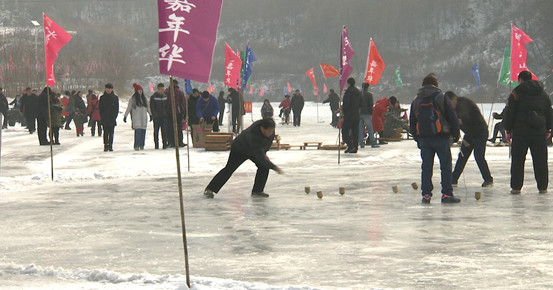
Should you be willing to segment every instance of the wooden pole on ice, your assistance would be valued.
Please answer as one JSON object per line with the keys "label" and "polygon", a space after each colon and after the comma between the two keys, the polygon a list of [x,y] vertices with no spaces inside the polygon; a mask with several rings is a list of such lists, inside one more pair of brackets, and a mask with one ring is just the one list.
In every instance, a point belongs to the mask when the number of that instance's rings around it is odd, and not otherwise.
{"label": "wooden pole on ice", "polygon": [[179,153],[180,143],[178,136],[178,129],[182,130],[182,127],[178,128],[177,120],[176,115],[176,107],[174,87],[173,81],[173,77],[170,75],[170,87],[171,101],[173,124],[173,133],[174,139],[177,169],[177,173],[180,205],[181,223],[183,241],[184,251],[185,266],[187,286],[190,288],[190,279],[189,270],[188,255],[186,233],[184,213],[183,197],[181,176],[180,159]]}
{"label": "wooden pole on ice", "polygon": [[47,86],[47,94],[48,114],[48,118],[49,134],[50,144],[51,173],[51,179],[53,182],[54,178],[54,174],[53,159],[53,133],[52,122],[50,106],[51,106],[50,95],[50,87]]}

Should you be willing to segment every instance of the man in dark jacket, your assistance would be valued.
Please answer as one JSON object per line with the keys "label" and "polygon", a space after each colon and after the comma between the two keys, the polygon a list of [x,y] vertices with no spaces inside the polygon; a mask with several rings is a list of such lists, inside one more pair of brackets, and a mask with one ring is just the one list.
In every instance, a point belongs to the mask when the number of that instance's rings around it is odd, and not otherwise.
{"label": "man in dark jacket", "polygon": [[275,121],[271,118],[266,118],[255,122],[248,128],[238,135],[232,144],[230,154],[226,165],[212,180],[206,188],[203,195],[208,198],[214,198],[214,193],[218,193],[219,191],[241,164],[248,159],[255,163],[258,169],[256,175],[252,192],[252,196],[268,197],[269,195],[264,192],[264,188],[271,168],[281,175],[283,172],[280,168],[271,162],[266,153],[270,148],[275,136]]}
{"label": "man in dark jacket", "polygon": [[460,128],[464,133],[464,135],[459,154],[453,173],[452,180],[452,185],[455,186],[458,184],[458,180],[464,169],[466,162],[474,149],[474,157],[484,181],[481,187],[493,186],[493,178],[491,175],[487,161],[485,159],[486,145],[488,134],[488,129],[487,124],[478,107],[471,99],[464,97],[458,97],[452,90],[445,93],[449,98],[455,109],[460,124]]}
{"label": "man in dark jacket", "polygon": [[175,99],[176,120],[173,120],[172,109],[172,97],[170,87],[165,90],[165,94],[167,97],[167,102],[168,134],[168,141],[170,149],[175,147],[174,124],[176,123],[177,128],[178,140],[179,147],[184,147],[188,144],[183,143],[182,122],[186,117],[186,108],[186,99],[183,91],[179,87],[177,81],[173,79],[173,87]]}
{"label": "man in dark jacket", "polygon": [[161,129],[162,141],[162,148],[165,149],[167,148],[169,144],[167,138],[168,133],[167,122],[167,107],[168,109],[167,97],[164,92],[165,90],[163,82],[157,85],[157,91],[150,98],[150,107],[152,115],[154,130],[154,137],[155,149],[159,149],[159,132]]}
{"label": "man in dark jacket", "polygon": [[0,86],[0,112],[3,116],[3,122],[2,127],[3,129],[8,128],[8,113],[9,107],[7,99],[3,92],[3,90]]}
{"label": "man in dark jacket", "polygon": [[349,78],[347,81],[348,88],[344,94],[342,108],[343,117],[344,121],[343,123],[342,130],[343,139],[347,146],[345,153],[357,153],[358,149],[359,137],[360,109],[362,101],[361,100],[361,94],[359,90],[355,87],[355,82],[354,78]]}
{"label": "man in dark jacket", "polygon": [[237,128],[238,119],[240,112],[240,96],[237,90],[233,88],[229,88],[228,91],[228,101],[232,108],[231,112],[232,130],[234,133],[238,133]]}
{"label": "man in dark jacket", "polygon": [[300,126],[301,122],[301,115],[304,105],[304,98],[301,94],[299,90],[296,90],[294,95],[291,100],[291,104],[290,106],[292,110],[293,114],[293,125],[296,126]]}
{"label": "man in dark jacket", "polygon": [[192,125],[199,124],[199,116],[196,109],[199,98],[200,100],[201,92],[196,88],[193,89],[193,94],[189,96],[188,103],[188,125]]}
{"label": "man in dark jacket", "polygon": [[207,91],[203,91],[201,97],[197,102],[196,108],[196,112],[199,117],[199,123],[206,122],[206,124],[213,124],[213,129],[212,127],[213,132],[219,132],[217,116],[219,112],[219,107],[218,100]]}
{"label": "man in dark jacket", "polygon": [[[378,148],[380,147],[374,137],[374,133],[372,124],[373,104],[374,106],[373,94],[369,90],[369,83],[363,83],[362,86],[363,92],[362,90],[361,106],[360,111],[359,134],[359,144],[362,149],[365,145],[370,143],[372,148]],[[367,133],[368,135],[367,142],[365,143],[363,139],[365,125],[367,128]]]}
{"label": "man in dark jacket", "polygon": [[[454,108],[450,100],[442,92],[438,86],[438,81],[435,74],[431,73],[423,79],[422,86],[419,90],[417,96],[413,101],[411,105],[410,116],[410,128],[414,138],[421,152],[422,164],[421,184],[422,194],[422,203],[430,203],[433,187],[432,180],[434,160],[434,156],[437,154],[440,160],[442,194],[441,203],[457,203],[461,200],[453,196],[452,179],[452,160],[450,148],[451,144],[450,138],[452,137],[455,142],[459,139],[459,121]],[[441,131],[436,134],[429,134],[421,132],[433,131],[428,127],[425,116],[419,115],[419,108],[422,102],[426,104],[433,104],[435,110],[439,112],[441,127]],[[423,122],[419,123],[419,117]]]}
{"label": "man in dark jacket", "polygon": [[49,117],[48,94],[48,90],[52,98],[56,94],[52,90],[47,87],[45,87],[41,93],[37,98],[37,136],[38,134],[39,145],[50,145],[47,136],[47,129],[49,125]]}
{"label": "man in dark jacket", "polygon": [[225,95],[224,91],[220,91],[219,95],[217,100],[219,105],[219,113],[218,120],[219,126],[222,126],[223,124],[225,105],[227,101],[225,97]]}
{"label": "man in dark jacket", "polygon": [[105,84],[105,89],[104,94],[100,97],[99,104],[99,109],[101,120],[102,125],[104,133],[103,139],[104,143],[104,152],[113,151],[114,129],[117,124],[116,121],[119,111],[119,98],[114,93],[112,83]]}
{"label": "man in dark jacket", "polygon": [[522,71],[518,77],[518,81],[519,85],[515,88],[509,97],[504,119],[504,123],[507,141],[512,141],[511,176],[511,193],[515,194],[519,194],[523,185],[524,175],[524,164],[528,149],[530,148],[534,170],[534,173],[539,193],[546,193],[548,185],[548,158],[547,145],[546,141],[551,134],[553,118],[553,113],[550,100],[544,89],[543,83],[532,80],[532,74],[528,71]]}
{"label": "man in dark jacket", "polygon": [[[495,143],[498,133],[501,133],[501,141],[499,142],[507,143],[506,137],[506,134],[503,121],[505,115],[506,107],[502,110],[502,112],[501,113],[493,112],[493,118],[497,120],[501,120],[501,121],[495,124],[494,127],[493,133],[491,137],[488,141],[492,143]],[[508,100],[505,100],[506,106]]]}
{"label": "man in dark jacket", "polygon": [[330,93],[327,99],[323,101],[323,104],[328,103],[329,103],[332,115],[332,120],[330,124],[334,127],[338,124],[338,117],[337,112],[339,109],[340,98],[339,97],[334,91],[333,89],[330,89]]}
{"label": "man in dark jacket", "polygon": [[33,94],[31,88],[27,86],[25,94],[21,98],[21,105],[20,109],[23,113],[26,121],[28,130],[31,135],[36,131],[35,123],[37,111],[37,95]]}

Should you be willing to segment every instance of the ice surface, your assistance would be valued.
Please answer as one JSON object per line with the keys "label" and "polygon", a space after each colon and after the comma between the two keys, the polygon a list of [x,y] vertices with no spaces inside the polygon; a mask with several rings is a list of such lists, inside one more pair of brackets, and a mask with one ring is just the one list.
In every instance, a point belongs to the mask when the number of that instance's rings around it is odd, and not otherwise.
{"label": "ice surface", "polygon": [[[491,188],[480,188],[481,177],[472,157],[454,193],[463,200],[461,204],[443,205],[436,201],[428,206],[420,205],[420,193],[410,187],[412,182],[420,182],[420,154],[413,141],[400,141],[377,149],[365,148],[354,154],[342,155],[338,166],[336,151],[308,150],[269,151],[269,157],[285,171],[285,175],[271,174],[265,191],[271,195],[268,199],[252,198],[250,194],[256,166],[247,161],[212,200],[202,198],[203,190],[214,174],[224,166],[229,152],[208,152],[190,148],[190,173],[187,169],[187,150],[181,151],[187,236],[193,289],[381,289],[375,287],[410,289],[549,289],[553,286],[551,271],[553,247],[551,242],[553,202],[550,194],[538,195],[529,160],[523,194],[516,196],[509,195],[509,166],[508,147],[487,147],[487,157],[496,185]],[[0,207],[0,289],[178,289],[185,281],[174,150],[153,150],[151,128],[147,132],[146,151],[134,151],[131,126],[121,121],[116,129],[114,152],[103,153],[101,137],[76,137],[73,131],[61,131],[61,146],[54,146],[55,181],[50,180],[49,148],[37,145],[37,138],[16,127],[3,132]],[[300,144],[305,141],[320,141],[326,144],[336,144],[338,132],[330,126],[330,111],[327,105],[319,105],[319,119],[315,104],[307,102],[300,127],[278,125],[283,143]],[[439,194],[439,168],[436,163],[434,183]],[[474,200],[474,191],[482,191],[482,200]],[[260,105],[254,103],[254,112],[257,120]],[[324,192],[323,199],[317,199],[315,191]],[[345,196],[338,193],[339,187],[346,187]],[[311,186],[311,194],[304,193],[304,186]],[[396,185],[400,190],[395,195],[391,188]],[[458,149],[451,148],[455,157]],[[244,118],[251,123],[250,114]]]}

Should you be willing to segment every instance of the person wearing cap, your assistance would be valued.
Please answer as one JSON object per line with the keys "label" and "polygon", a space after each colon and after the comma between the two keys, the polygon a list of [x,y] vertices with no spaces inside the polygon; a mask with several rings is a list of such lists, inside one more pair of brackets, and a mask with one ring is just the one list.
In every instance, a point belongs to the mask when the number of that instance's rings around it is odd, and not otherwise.
{"label": "person wearing cap", "polygon": [[152,115],[154,130],[154,141],[155,149],[159,149],[159,132],[161,129],[162,141],[162,148],[165,149],[169,146],[168,136],[168,132],[167,119],[168,114],[167,109],[168,106],[167,95],[164,94],[165,88],[163,83],[159,83],[157,86],[157,91],[150,98],[150,108]]}
{"label": "person wearing cap", "polygon": [[171,86],[164,91],[167,96],[167,100],[168,104],[167,108],[168,118],[168,141],[170,149],[175,147],[174,126],[175,122],[177,127],[178,147],[184,147],[188,144],[183,143],[182,123],[186,116],[186,100],[184,92],[179,88],[177,80],[173,79],[173,90],[175,98],[175,102],[176,120],[173,120],[172,109],[172,103]]}
{"label": "person wearing cap", "polygon": [[0,113],[4,114],[3,115],[3,123],[2,128],[4,129],[8,127],[8,121],[7,123],[8,117],[8,111],[9,107],[7,98],[6,97],[3,92],[3,90],[0,86]]}
{"label": "person wearing cap", "polygon": [[143,88],[137,83],[133,83],[133,87],[135,91],[131,97],[128,104],[127,109],[124,115],[123,121],[126,123],[127,116],[131,113],[132,127],[135,131],[134,138],[134,150],[144,150],[145,144],[146,131],[148,124],[148,120],[152,121],[151,113],[148,101],[143,92]]}
{"label": "person wearing cap", "polygon": [[35,120],[36,122],[37,106],[37,100],[38,96],[32,93],[32,89],[30,87],[26,87],[25,93],[21,98],[21,105],[20,110],[24,115],[29,133],[32,134],[36,131]]}
{"label": "person wearing cap", "polygon": [[[454,142],[458,141],[460,133],[460,127],[458,118],[452,103],[438,87],[438,81],[435,74],[431,73],[423,79],[422,85],[411,105],[410,114],[410,128],[417,145],[421,152],[422,166],[421,180],[422,200],[422,204],[429,204],[431,200],[433,187],[432,180],[434,160],[435,155],[438,155],[440,162],[442,194],[441,203],[457,203],[461,200],[453,195],[452,178],[452,160],[450,146],[452,137]],[[432,107],[439,113],[439,121],[441,125],[441,130],[435,130],[431,123],[426,121],[432,119],[422,113],[426,113],[425,109]],[[419,107],[424,109],[419,111]]]}
{"label": "person wearing cap", "polygon": [[199,123],[207,122],[205,124],[213,124],[213,128],[212,128],[214,132],[219,132],[219,128],[218,123],[217,116],[219,112],[219,105],[217,99],[213,96],[207,91],[203,91],[201,95],[201,99],[197,100],[196,112],[199,117]]}
{"label": "person wearing cap", "polygon": [[112,83],[105,84],[105,90],[103,94],[100,98],[99,104],[99,108],[102,125],[104,133],[104,152],[113,151],[114,129],[117,124],[116,120],[119,112],[119,98],[114,93]]}
{"label": "person wearing cap", "polygon": [[[89,117],[89,121],[88,125],[91,129],[91,136],[94,137],[95,135],[96,128],[97,126],[98,132],[98,137],[102,137],[101,118],[99,110],[99,103],[98,96],[92,92],[86,97],[90,97],[89,103],[87,107],[87,114]],[[90,89],[89,92],[91,91]]]}

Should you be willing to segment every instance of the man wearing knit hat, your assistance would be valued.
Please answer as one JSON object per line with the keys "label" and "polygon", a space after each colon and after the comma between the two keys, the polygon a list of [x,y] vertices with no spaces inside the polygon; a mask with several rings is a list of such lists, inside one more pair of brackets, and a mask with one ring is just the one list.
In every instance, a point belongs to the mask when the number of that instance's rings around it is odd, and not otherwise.
{"label": "man wearing knit hat", "polygon": [[457,203],[461,200],[453,196],[452,179],[452,160],[450,148],[451,143],[450,139],[452,136],[454,141],[458,141],[460,133],[459,121],[452,103],[438,87],[438,81],[435,74],[431,73],[423,79],[422,86],[419,90],[417,96],[413,101],[411,105],[410,116],[410,128],[417,145],[421,152],[422,164],[421,184],[422,194],[422,203],[429,204],[432,196],[433,185],[432,180],[434,157],[437,154],[440,160],[442,194],[441,203]]}
{"label": "man wearing knit hat", "polygon": [[104,94],[100,97],[99,106],[101,121],[104,133],[104,152],[113,151],[114,128],[117,124],[116,121],[119,111],[119,98],[114,94],[113,89],[113,85],[109,83],[105,85],[105,90]]}

